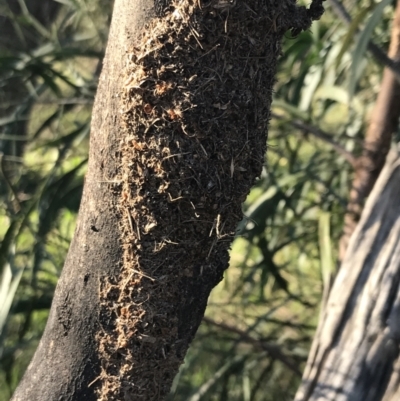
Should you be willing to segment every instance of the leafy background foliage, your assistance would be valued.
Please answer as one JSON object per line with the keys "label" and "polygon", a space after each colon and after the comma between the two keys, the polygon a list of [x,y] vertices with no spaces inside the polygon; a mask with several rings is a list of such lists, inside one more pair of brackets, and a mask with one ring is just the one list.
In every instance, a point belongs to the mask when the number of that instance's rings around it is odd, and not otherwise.
{"label": "leafy background foliage", "polygon": [[[353,16],[353,23],[348,26],[341,22],[329,7],[322,20],[314,24],[312,30],[293,38],[287,32],[277,78],[265,167],[244,206],[245,218],[240,224],[231,254],[231,265],[224,280],[213,292],[205,318],[172,389],[170,400],[248,401],[290,400],[294,395],[318,319],[320,301],[336,267],[337,249],[353,168],[354,155],[359,153],[368,117],[379,89],[382,69],[366,52],[365,38],[373,38],[383,49],[387,49],[393,8],[388,0],[381,6],[371,0],[343,2]],[[112,4],[105,0],[59,0],[47,14],[47,19],[35,16],[30,2],[9,0],[0,5],[0,22],[4,30],[0,44],[0,320],[0,401],[8,400],[27,366],[44,328],[54,290],[73,234],[86,167],[91,109],[106,42]]]}

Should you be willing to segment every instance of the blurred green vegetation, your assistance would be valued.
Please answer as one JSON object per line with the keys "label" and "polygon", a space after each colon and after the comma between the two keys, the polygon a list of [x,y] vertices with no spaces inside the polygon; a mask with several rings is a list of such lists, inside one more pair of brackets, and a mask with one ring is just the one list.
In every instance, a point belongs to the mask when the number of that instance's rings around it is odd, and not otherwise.
{"label": "blurred green vegetation", "polygon": [[[246,401],[291,400],[297,387],[316,325],[323,291],[335,269],[338,243],[353,170],[351,157],[359,154],[368,117],[379,89],[382,69],[366,51],[365,37],[372,38],[384,51],[388,46],[391,19],[393,15],[392,1],[384,1],[385,8],[371,0],[345,1],[354,23],[346,26],[331,10],[328,2],[326,15],[309,30],[294,38],[287,33],[277,76],[265,167],[244,206],[245,218],[240,224],[231,254],[231,266],[222,282],[212,294],[204,321],[174,384],[170,399],[178,401]],[[104,0],[59,0],[56,8],[44,18],[29,11],[28,2],[20,0],[18,8],[12,0],[0,4],[0,26],[8,40],[0,42],[0,401],[7,401],[21,378],[37,345],[45,325],[52,297],[74,229],[86,166],[90,115],[111,15],[112,2]]]}

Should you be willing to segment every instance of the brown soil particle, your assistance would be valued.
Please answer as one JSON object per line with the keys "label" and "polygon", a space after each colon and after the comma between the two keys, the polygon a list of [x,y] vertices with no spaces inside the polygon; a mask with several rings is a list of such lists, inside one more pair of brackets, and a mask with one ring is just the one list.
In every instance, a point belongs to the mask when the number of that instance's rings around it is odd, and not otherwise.
{"label": "brown soil particle", "polygon": [[102,401],[123,400],[163,400],[168,393],[172,381],[201,320],[210,290],[221,280],[229,259],[228,252],[238,221],[242,218],[241,205],[262,168],[264,157],[272,89],[281,39],[285,31],[298,25],[305,27],[311,23],[303,8],[297,8],[292,1],[244,0],[213,0],[209,2],[185,0],[174,2],[165,12],[164,17],[152,20],[126,55],[125,86],[120,93],[123,137],[120,148],[120,201],[119,206],[121,239],[124,255],[119,276],[106,278],[101,284],[100,293],[102,311],[100,317],[101,329],[98,338],[102,367],[97,398]]}

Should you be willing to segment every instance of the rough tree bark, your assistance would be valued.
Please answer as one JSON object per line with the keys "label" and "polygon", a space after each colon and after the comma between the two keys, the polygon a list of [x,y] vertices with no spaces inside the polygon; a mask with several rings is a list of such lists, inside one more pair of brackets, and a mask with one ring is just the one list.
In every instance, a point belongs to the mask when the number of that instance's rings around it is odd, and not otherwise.
{"label": "rough tree bark", "polygon": [[13,401],[90,400],[163,400],[168,393],[172,380],[201,321],[210,291],[220,281],[228,263],[228,251],[237,223],[241,218],[241,206],[255,178],[260,174],[264,155],[272,89],[281,38],[289,28],[295,33],[308,28],[323,12],[322,1],[313,1],[309,9],[296,6],[294,0],[176,1],[170,6],[158,1],[155,8],[149,0],[116,0],[109,41],[93,112],[89,164],[77,227],[55,295],[45,332],[35,355],[20,385],[13,396]]}
{"label": "rough tree bark", "polygon": [[[371,191],[385,163],[386,157],[388,153],[393,133],[398,129],[398,123],[400,115],[400,84],[398,79],[393,71],[392,72],[387,66],[384,70],[380,91],[373,110],[363,144],[363,148],[361,156],[356,161],[355,172],[344,222],[343,234],[340,241],[339,252],[339,258],[343,260],[349,240],[360,218],[365,200]],[[398,63],[400,60],[400,0],[398,0],[391,31],[391,41],[388,53],[388,57]]]}
{"label": "rough tree bark", "polygon": [[396,401],[400,399],[400,357],[399,353],[400,337],[400,159],[398,151],[394,151],[389,156],[386,164],[365,206],[359,224],[350,240],[348,249],[330,294],[317,330],[300,387],[295,398],[296,401],[334,400],[339,401]]}

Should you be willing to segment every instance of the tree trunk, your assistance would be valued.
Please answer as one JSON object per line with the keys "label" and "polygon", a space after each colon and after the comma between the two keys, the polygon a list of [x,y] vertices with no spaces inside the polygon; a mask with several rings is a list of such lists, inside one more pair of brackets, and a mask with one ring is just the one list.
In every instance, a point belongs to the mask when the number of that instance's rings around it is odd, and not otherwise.
{"label": "tree trunk", "polygon": [[348,249],[330,294],[313,343],[301,385],[295,398],[296,401],[332,400],[339,401],[396,401],[400,399],[400,360],[399,355],[400,333],[400,191],[400,155],[394,151],[389,156],[386,164],[366,204],[359,224],[350,240]]}
{"label": "tree trunk", "polygon": [[241,205],[263,164],[272,89],[281,39],[286,30],[292,28],[297,32],[309,28],[312,20],[320,17],[323,9],[320,1],[314,1],[309,9],[295,6],[293,0],[267,2],[263,0],[236,1],[214,0],[207,2],[184,0],[169,6],[157,1],[155,9],[163,17],[155,18],[153,5],[147,0],[116,0],[108,46],[94,107],[88,171],[76,230],[56,292],[45,332],[33,360],[13,397],[13,401],[90,400],[163,400],[202,318],[210,291],[220,281],[228,263],[228,250],[241,214]]}
{"label": "tree trunk", "polygon": [[[360,218],[364,202],[371,191],[385,163],[386,157],[389,151],[393,133],[398,129],[398,125],[400,114],[400,84],[397,77],[387,66],[384,71],[379,94],[369,122],[368,129],[365,136],[362,153],[356,162],[354,178],[351,189],[344,222],[343,234],[340,240],[339,249],[339,257],[341,261],[344,257],[349,240]],[[397,62],[400,60],[400,0],[398,0],[391,30],[391,40],[388,53],[388,57]]]}

